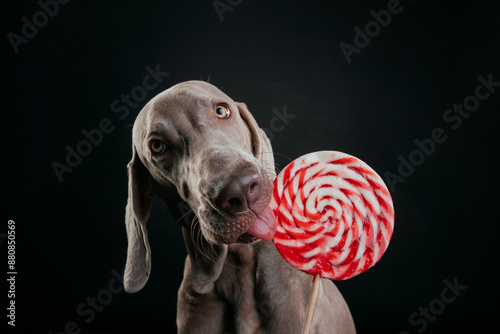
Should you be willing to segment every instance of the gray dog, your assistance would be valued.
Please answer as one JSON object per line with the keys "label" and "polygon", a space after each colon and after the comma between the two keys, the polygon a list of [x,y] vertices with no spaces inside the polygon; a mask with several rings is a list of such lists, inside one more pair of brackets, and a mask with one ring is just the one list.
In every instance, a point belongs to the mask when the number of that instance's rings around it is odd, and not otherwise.
{"label": "gray dog", "polygon": [[[128,249],[124,285],[127,292],[135,292],[141,289],[147,281],[151,271],[151,254],[146,227],[155,195],[166,203],[172,216],[179,221],[183,221],[179,204],[188,205],[196,216],[191,223],[181,223],[188,255],[185,263],[184,278],[178,293],[177,318],[178,333],[299,333],[305,318],[305,311],[312,284],[312,276],[296,270],[283,260],[270,240],[276,229],[276,222],[268,207],[272,194],[272,183],[276,175],[272,150],[268,139],[243,103],[237,103],[211,84],[200,81],[188,81],[176,85],[154,97],[139,113],[133,127],[133,155],[128,167],[129,184],[126,222]],[[355,333],[353,321],[345,300],[331,281],[322,279],[310,333]]]}

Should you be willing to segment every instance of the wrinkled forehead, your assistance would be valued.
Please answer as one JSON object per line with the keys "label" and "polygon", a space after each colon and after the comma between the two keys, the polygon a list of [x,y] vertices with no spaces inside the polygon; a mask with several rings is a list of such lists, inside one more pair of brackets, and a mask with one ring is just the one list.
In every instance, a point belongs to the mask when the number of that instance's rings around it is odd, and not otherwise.
{"label": "wrinkled forehead", "polygon": [[159,94],[151,101],[156,108],[163,109],[162,107],[167,106],[172,109],[176,107],[184,108],[203,105],[206,106],[212,106],[221,103],[235,104],[233,100],[219,89],[216,87],[208,83],[200,81],[186,81],[173,86],[165,91]]}
{"label": "wrinkled forehead", "polygon": [[147,103],[137,117],[134,126],[134,137],[139,140],[144,139],[150,132],[163,128],[179,128],[181,124],[203,125],[207,112],[219,104],[224,104],[233,110],[237,110],[236,103],[228,96],[216,87],[206,82],[200,81],[187,81],[175,85],[160,93]]}

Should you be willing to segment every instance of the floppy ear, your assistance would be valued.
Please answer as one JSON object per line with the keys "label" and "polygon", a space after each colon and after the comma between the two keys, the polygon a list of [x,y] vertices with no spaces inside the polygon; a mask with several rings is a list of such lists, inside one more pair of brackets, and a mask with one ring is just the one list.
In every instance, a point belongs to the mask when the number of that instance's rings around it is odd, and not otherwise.
{"label": "floppy ear", "polygon": [[272,147],[270,141],[265,133],[258,125],[256,121],[248,109],[245,103],[236,102],[240,115],[247,125],[251,135],[252,143],[253,154],[259,159],[270,173],[274,176],[276,176],[275,168],[274,163],[274,157]]}
{"label": "floppy ear", "polygon": [[133,147],[133,155],[132,159],[127,166],[128,170],[128,197],[125,220],[128,240],[127,258],[124,276],[124,287],[126,291],[130,293],[139,291],[146,283],[149,277],[151,268],[151,254],[146,227],[146,223],[149,218],[154,195],[151,191],[151,178],[149,172],[139,159],[135,147]]}

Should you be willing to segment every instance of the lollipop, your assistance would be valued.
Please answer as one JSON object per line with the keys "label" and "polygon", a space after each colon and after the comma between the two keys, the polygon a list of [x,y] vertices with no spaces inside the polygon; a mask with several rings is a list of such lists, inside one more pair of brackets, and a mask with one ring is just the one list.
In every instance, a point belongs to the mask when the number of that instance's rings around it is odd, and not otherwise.
{"label": "lollipop", "polygon": [[393,232],[394,214],[392,200],[387,188],[379,175],[364,162],[347,154],[334,151],[321,151],[305,155],[295,160],[282,170],[274,182],[274,192],[271,207],[278,222],[277,230],[273,242],[283,258],[295,268],[315,276],[315,282],[310,302],[314,307],[315,292],[319,286],[319,277],[335,280],[347,280],[365,271],[377,263],[387,248]]}

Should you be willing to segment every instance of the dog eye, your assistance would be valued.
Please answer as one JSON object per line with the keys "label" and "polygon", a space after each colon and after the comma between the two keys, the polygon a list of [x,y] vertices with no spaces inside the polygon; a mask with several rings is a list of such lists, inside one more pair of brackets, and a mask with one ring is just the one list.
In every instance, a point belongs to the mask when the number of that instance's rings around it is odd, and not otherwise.
{"label": "dog eye", "polygon": [[150,147],[151,151],[156,155],[160,155],[164,153],[166,149],[166,144],[159,140],[153,140],[152,142],[151,140]]}
{"label": "dog eye", "polygon": [[230,110],[227,108],[223,106],[218,106],[216,109],[216,114],[218,118],[223,119],[228,118],[230,114]]}

